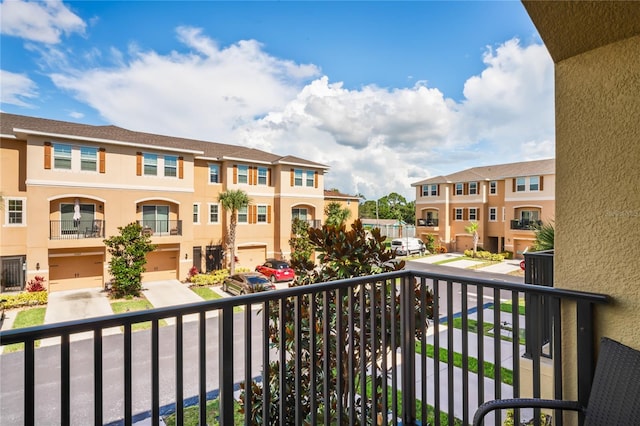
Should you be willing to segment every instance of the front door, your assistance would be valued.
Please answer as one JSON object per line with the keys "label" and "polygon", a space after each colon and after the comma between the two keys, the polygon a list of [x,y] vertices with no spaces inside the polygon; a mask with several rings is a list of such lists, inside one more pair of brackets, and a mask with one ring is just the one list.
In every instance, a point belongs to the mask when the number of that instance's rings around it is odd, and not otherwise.
{"label": "front door", "polygon": [[24,271],[23,267],[25,260],[25,256],[9,256],[0,258],[0,291],[19,291],[23,290],[25,281]]}

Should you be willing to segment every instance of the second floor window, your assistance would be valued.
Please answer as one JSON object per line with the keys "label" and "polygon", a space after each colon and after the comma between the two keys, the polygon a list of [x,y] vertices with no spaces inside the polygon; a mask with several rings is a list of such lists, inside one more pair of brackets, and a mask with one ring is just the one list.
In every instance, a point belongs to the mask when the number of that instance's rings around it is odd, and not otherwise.
{"label": "second floor window", "polygon": [[516,180],[515,186],[516,192],[524,192],[526,189],[525,178],[523,177],[517,177]]}
{"label": "second floor window", "polygon": [[292,219],[297,219],[305,221],[308,220],[308,210],[305,208],[293,208],[292,211]]}
{"label": "second floor window", "polygon": [[476,182],[469,182],[469,194],[472,195],[477,195],[478,193],[478,183]]}
{"label": "second floor window", "polygon": [[309,187],[314,187],[314,181],[315,173],[312,171],[308,171],[310,170],[306,171],[306,186]]}
{"label": "second floor window", "polygon": [[496,195],[498,191],[497,185],[497,181],[491,181],[490,184],[490,192],[489,190],[490,195]]}
{"label": "second floor window", "polygon": [[164,176],[169,177],[177,177],[177,157],[173,156],[165,156],[164,159]]}
{"label": "second floor window", "polygon": [[6,223],[10,225],[21,225],[25,224],[26,217],[25,214],[25,201],[22,199],[12,199],[10,198],[6,200]]}
{"label": "second floor window", "polygon": [[237,170],[237,181],[238,183],[247,184],[248,182],[248,166],[244,165],[238,165]]}
{"label": "second floor window", "polygon": [[97,167],[98,159],[97,152],[98,152],[97,148],[89,147],[80,147],[81,163],[81,170],[86,171],[97,171]]}
{"label": "second floor window", "polygon": [[539,177],[537,176],[533,176],[529,178],[529,190],[532,191],[539,191]]}
{"label": "second floor window", "polygon": [[438,185],[436,184],[432,184],[430,185],[423,185],[422,188],[422,196],[438,196]]}
{"label": "second floor window", "polygon": [[461,208],[455,208],[455,211],[454,216],[456,221],[460,221],[463,220],[463,209]]}
{"label": "second floor window", "polygon": [[220,183],[220,169],[219,165],[214,164],[210,164],[209,167],[209,183]]}
{"label": "second floor window", "polygon": [[301,170],[295,170],[294,175],[294,186],[303,186],[303,171]]}
{"label": "second floor window", "polygon": [[258,167],[257,175],[258,179],[258,185],[267,185],[268,183],[268,172],[266,167]]}
{"label": "second floor window", "polygon": [[245,206],[239,209],[238,210],[237,215],[238,219],[238,223],[248,223],[248,208],[249,207]]}
{"label": "second floor window", "polygon": [[53,148],[54,168],[57,169],[71,170],[72,166],[72,160],[71,162],[72,154],[72,149],[71,145],[54,143]]}
{"label": "second floor window", "polygon": [[143,165],[144,175],[153,176],[157,176],[157,155],[153,154],[145,153],[143,156]]}
{"label": "second floor window", "polygon": [[464,187],[463,183],[456,183],[455,186],[455,195],[463,195],[464,193]]}

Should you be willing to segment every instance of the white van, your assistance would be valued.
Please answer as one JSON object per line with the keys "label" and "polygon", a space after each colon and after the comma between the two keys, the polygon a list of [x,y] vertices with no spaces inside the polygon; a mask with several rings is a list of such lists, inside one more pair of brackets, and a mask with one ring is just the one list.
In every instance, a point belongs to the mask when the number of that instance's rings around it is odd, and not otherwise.
{"label": "white van", "polygon": [[418,238],[409,237],[405,238],[399,238],[391,240],[391,250],[400,256],[414,254],[424,254],[426,250],[425,244]]}

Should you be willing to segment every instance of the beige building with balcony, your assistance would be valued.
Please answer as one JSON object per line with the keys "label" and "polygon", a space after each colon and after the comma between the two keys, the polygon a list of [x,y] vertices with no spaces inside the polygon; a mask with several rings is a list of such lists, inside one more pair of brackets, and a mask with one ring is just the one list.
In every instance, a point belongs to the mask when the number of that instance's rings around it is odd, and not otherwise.
{"label": "beige building with balcony", "polygon": [[429,235],[433,236],[436,244],[443,246],[449,251],[462,251],[473,248],[472,236],[464,230],[472,222],[478,222],[479,247],[494,253],[508,251],[521,258],[523,252],[531,248],[535,239],[535,230],[540,224],[553,222],[555,214],[555,159],[541,160],[476,167],[448,175],[430,178],[412,184],[416,189],[416,236],[424,239]]}
{"label": "beige building with balcony", "polygon": [[247,209],[238,212],[237,243],[238,266],[252,268],[269,257],[288,257],[292,218],[296,217],[318,225],[324,222],[324,206],[338,195],[343,203],[355,205],[357,218],[357,198],[339,194],[325,199],[324,176],[327,166],[292,156],[282,156],[244,147],[131,131],[114,126],[94,126],[2,113],[0,117],[0,176],[2,200],[0,231],[1,291],[17,289],[36,275],[44,276],[50,291],[103,286],[110,280],[108,269],[109,255],[102,240],[118,233],[118,228],[137,221],[158,249],[149,254],[144,280],[169,279],[184,279],[192,265],[203,271],[224,267],[224,237],[229,217],[218,202],[218,195],[226,190],[241,189],[249,195],[251,202]]}

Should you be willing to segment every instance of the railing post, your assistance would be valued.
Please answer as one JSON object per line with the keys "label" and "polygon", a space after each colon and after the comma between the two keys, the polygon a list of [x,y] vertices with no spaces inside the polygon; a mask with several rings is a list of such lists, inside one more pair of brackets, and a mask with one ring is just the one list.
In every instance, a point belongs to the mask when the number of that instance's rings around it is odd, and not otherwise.
{"label": "railing post", "polygon": [[[234,420],[234,400],[233,367],[234,363],[233,354],[233,307],[226,307],[221,310],[218,318],[219,324],[219,364],[220,384],[219,425],[233,424]],[[250,305],[245,309],[251,309]]]}
{"label": "railing post", "polygon": [[[595,337],[593,323],[593,304],[587,301],[578,300],[577,303],[577,324],[576,328],[577,336],[577,368],[578,390],[578,401],[582,407],[586,407],[589,399],[595,368],[595,361],[594,357],[595,347]],[[581,411],[579,414],[579,423],[581,426],[584,422],[584,415]]]}
{"label": "railing post", "polygon": [[402,341],[402,367],[401,372],[403,408],[402,413],[403,425],[414,425],[416,421],[416,410],[415,403],[416,397],[415,380],[415,330],[416,326],[415,321],[415,294],[413,286],[414,280],[414,275],[404,276],[401,292],[402,296],[401,307],[402,316],[401,327],[402,333],[401,337]]}

